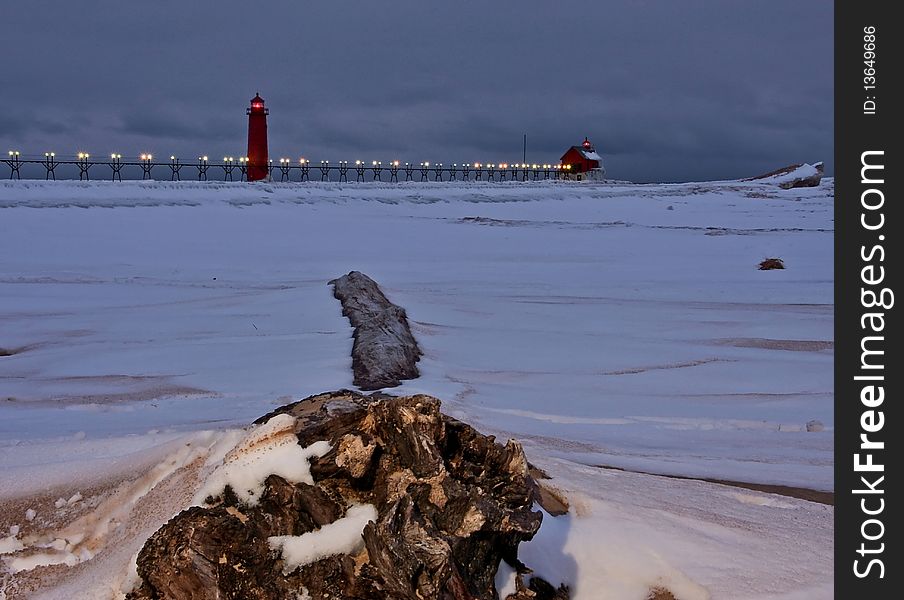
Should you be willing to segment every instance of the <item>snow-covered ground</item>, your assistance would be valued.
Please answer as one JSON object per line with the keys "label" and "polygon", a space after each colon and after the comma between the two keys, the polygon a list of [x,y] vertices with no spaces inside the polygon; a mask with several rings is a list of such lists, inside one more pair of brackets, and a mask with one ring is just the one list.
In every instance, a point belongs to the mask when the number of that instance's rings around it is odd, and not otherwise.
{"label": "snow-covered ground", "polygon": [[[351,386],[351,331],[326,281],[353,269],[368,273],[408,315],[423,351],[422,376],[393,391],[430,393],[444,400],[444,410],[491,434],[522,439],[530,460],[550,473],[553,484],[575,500],[568,517],[549,518],[531,552],[541,556],[558,544],[558,555],[547,562],[576,586],[576,598],[639,599],[658,581],[689,598],[831,598],[832,507],[733,487],[602,469],[608,465],[629,470],[829,490],[833,489],[832,180],[816,188],[785,190],[759,182],[629,185],[565,183],[254,184],[139,182],[0,182],[0,350],[0,412],[0,526],[20,525],[6,545],[51,543],[67,515],[95,514],[101,505],[111,484],[158,467],[128,498],[138,507],[168,475],[204,457],[219,435],[199,431],[241,427],[273,407],[314,393]],[[48,568],[90,572],[89,564],[106,561],[102,577],[54,572],[57,597],[73,597],[74,590],[108,590],[155,521],[149,517],[115,553],[101,542],[80,556],[77,543],[54,550],[75,566]],[[759,271],[755,266],[766,257],[782,257],[787,270]],[[82,490],[87,498],[57,508],[52,499]],[[23,511],[40,500],[51,503],[29,521]],[[0,590],[19,581],[0,574]],[[823,431],[807,431],[807,421],[822,422]],[[158,500],[158,513],[179,510]]]}

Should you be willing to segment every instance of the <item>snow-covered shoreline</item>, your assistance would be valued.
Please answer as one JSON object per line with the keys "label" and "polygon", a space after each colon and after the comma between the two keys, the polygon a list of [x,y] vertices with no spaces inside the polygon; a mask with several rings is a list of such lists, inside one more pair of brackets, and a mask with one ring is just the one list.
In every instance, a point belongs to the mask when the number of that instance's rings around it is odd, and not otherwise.
{"label": "snow-covered shoreline", "polygon": [[[651,498],[637,556],[657,549],[657,512],[682,525],[661,546],[662,569],[650,562],[630,579],[678,571],[717,598],[830,597],[831,507],[703,483],[597,469],[593,465],[833,490],[832,351],[832,179],[815,188],[784,190],[756,181],[646,185],[566,183],[265,184],[5,181],[0,184],[0,347],[10,351],[0,361],[0,503],[70,479],[75,493],[79,478],[131,446],[155,448],[154,436],[181,439],[198,431],[242,426],[276,406],[317,392],[351,386],[350,329],[325,282],[354,268],[374,276],[392,301],[406,308],[423,351],[422,376],[394,391],[439,396],[446,411],[487,433],[520,438],[531,461],[551,472],[556,486],[587,497],[588,514],[630,513],[638,500],[627,489]],[[591,550],[578,534],[613,526],[591,518],[592,526],[574,528],[569,543],[581,567],[576,579],[594,587]],[[778,567],[789,559],[780,532],[793,521],[804,525],[796,534],[813,548],[794,571]],[[690,555],[677,539],[704,546],[715,535],[734,556]],[[785,259],[785,271],[757,272],[756,264],[769,255]],[[690,497],[713,499],[689,517]],[[742,591],[728,584],[743,573],[748,577]],[[806,431],[811,419],[824,423],[824,431]],[[630,598],[613,587],[610,598]],[[728,535],[740,526],[755,533]],[[745,525],[726,518],[737,513]]]}

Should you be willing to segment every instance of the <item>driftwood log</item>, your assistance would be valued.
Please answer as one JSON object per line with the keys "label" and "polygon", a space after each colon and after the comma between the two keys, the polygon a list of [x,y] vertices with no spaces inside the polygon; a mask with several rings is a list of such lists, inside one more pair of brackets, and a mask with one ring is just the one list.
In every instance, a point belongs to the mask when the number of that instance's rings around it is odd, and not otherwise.
{"label": "driftwood log", "polygon": [[401,380],[419,378],[419,372],[416,365],[422,354],[410,330],[405,310],[389,301],[374,281],[366,275],[356,271],[352,272],[329,282],[334,287],[334,296],[341,301],[344,316],[348,318],[354,328],[354,340],[352,352],[354,379],[354,384],[363,390],[376,390],[400,385]]}
{"label": "driftwood log", "polygon": [[[531,571],[518,560],[518,543],[532,538],[541,526],[542,512],[533,510],[538,493],[521,446],[513,440],[503,446],[469,426],[441,413],[439,400],[428,396],[392,397],[343,391],[318,395],[280,408],[257,421],[261,424],[282,413],[292,415],[298,444],[304,447],[326,439],[331,450],[310,463],[314,484],[292,483],[271,474],[256,505],[244,504],[227,485],[223,493],[177,515],[150,538],[136,559],[141,585],[127,597],[132,600],[282,599],[387,599],[494,600],[499,597],[493,581],[501,560],[518,570],[517,591],[506,600],[569,599],[568,589],[528,575]],[[268,547],[268,537],[305,534],[341,519],[354,504],[375,506],[377,518],[363,527],[363,546],[352,554],[336,554],[288,570],[281,555]]]}

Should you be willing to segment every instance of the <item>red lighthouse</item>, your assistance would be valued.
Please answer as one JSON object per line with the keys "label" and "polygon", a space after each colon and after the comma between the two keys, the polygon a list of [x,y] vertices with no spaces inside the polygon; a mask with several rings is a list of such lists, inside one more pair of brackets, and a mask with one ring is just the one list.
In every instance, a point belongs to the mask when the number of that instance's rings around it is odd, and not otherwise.
{"label": "red lighthouse", "polygon": [[247,161],[247,181],[255,181],[265,179],[269,176],[268,147],[267,134],[267,116],[269,112],[259,94],[256,94],[246,112],[249,117]]}

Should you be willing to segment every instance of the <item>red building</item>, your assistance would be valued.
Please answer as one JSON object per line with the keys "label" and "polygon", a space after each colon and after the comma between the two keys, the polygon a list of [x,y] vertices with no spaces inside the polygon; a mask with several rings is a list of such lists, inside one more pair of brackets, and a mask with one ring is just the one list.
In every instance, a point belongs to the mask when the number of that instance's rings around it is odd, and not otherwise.
{"label": "red building", "polygon": [[267,131],[267,116],[269,112],[264,105],[264,101],[257,93],[246,112],[249,117],[247,163],[247,181],[254,181],[267,179],[269,175],[269,165]]}
{"label": "red building", "polygon": [[602,170],[602,160],[601,155],[597,154],[592,144],[586,136],[581,146],[573,146],[561,157],[560,161],[562,165],[571,165],[568,173],[575,174],[581,174],[596,170]]}

